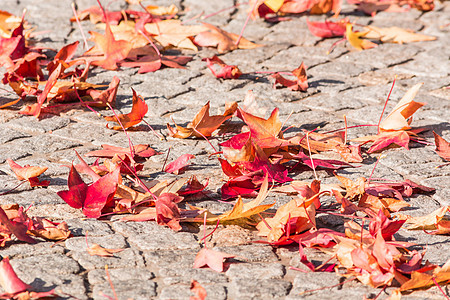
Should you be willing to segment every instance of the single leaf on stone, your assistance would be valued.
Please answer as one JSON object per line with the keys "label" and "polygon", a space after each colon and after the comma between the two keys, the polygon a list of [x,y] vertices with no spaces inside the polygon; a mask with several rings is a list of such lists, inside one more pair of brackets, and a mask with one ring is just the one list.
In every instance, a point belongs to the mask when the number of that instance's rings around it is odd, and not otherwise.
{"label": "single leaf on stone", "polygon": [[203,23],[203,26],[207,28],[208,31],[202,32],[196,35],[194,39],[194,43],[200,46],[205,47],[217,47],[218,52],[222,53],[230,51],[237,49],[253,49],[262,46],[258,44],[253,43],[244,38],[241,38],[238,45],[236,45],[239,35],[232,33],[227,32],[211,24]]}
{"label": "single leaf on stone", "polygon": [[201,268],[205,266],[208,267],[217,272],[223,272],[224,268],[223,264],[225,259],[235,257],[235,255],[231,255],[226,253],[207,248],[202,248],[197,254],[194,263],[193,268]]}
{"label": "single leaf on stone", "polygon": [[412,121],[412,115],[421,107],[426,104],[421,102],[416,102],[412,99],[414,99],[423,83],[418,83],[409,89],[402,98],[393,109],[389,115],[380,123],[380,130],[388,131],[397,130],[403,130],[410,129],[410,125]]}
{"label": "single leaf on stone", "polygon": [[167,127],[169,131],[169,135],[176,138],[187,138],[191,136],[200,137],[207,137],[211,136],[214,131],[227,120],[232,117],[237,108],[237,102],[226,103],[225,112],[221,115],[210,116],[209,112],[210,106],[209,100],[208,103],[203,106],[199,113],[195,116],[193,121],[188,124],[186,128],[179,126],[175,124],[175,129],[168,124],[167,123]]}
{"label": "single leaf on stone", "polygon": [[68,204],[72,207],[77,209],[82,208],[84,215],[90,218],[97,218],[101,216],[102,210],[105,206],[111,202],[117,189],[120,176],[120,168],[118,168],[89,185],[85,183],[73,165],[72,164],[68,179],[68,184],[69,190],[59,191],[57,194]]}
{"label": "single leaf on stone", "polygon": [[0,284],[5,293],[14,295],[31,289],[31,286],[23,282],[17,275],[11,265],[8,257],[4,257],[4,258],[0,256]]}
{"label": "single leaf on stone", "polygon": [[168,173],[172,173],[177,175],[182,173],[184,168],[191,164],[188,161],[196,157],[195,156],[191,154],[183,154],[174,161],[166,165],[164,169],[164,171]]}
{"label": "single leaf on stone", "polygon": [[363,32],[354,32],[353,29],[353,25],[347,22],[346,27],[346,38],[353,47],[358,50],[363,50],[373,48],[377,46],[378,45],[368,40],[362,39],[360,38],[363,37],[367,34],[367,31]]}
{"label": "single leaf on stone", "polygon": [[165,48],[172,46],[176,48],[182,48],[197,51],[197,47],[193,44],[190,38],[206,30],[205,26],[199,25],[183,25],[180,20],[165,20],[155,23],[147,23],[144,27],[147,32],[153,36],[153,38]]}
{"label": "single leaf on stone", "polygon": [[30,184],[32,187],[37,186],[47,186],[49,185],[49,181],[42,181],[41,183],[37,177],[43,173],[48,169],[47,167],[43,167],[33,166],[26,165],[23,167],[19,165],[12,160],[11,159],[7,159],[7,161],[10,167],[15,174],[18,180],[28,180]]}
{"label": "single leaf on stone", "polygon": [[92,256],[111,257],[113,257],[115,253],[117,253],[122,251],[125,249],[110,249],[104,248],[97,244],[93,244],[85,250]]}
{"label": "single leaf on stone", "polygon": [[325,38],[344,36],[346,29],[346,24],[350,22],[347,17],[336,22],[325,20],[325,22],[310,22],[307,18],[306,21],[309,29],[312,34],[318,37]]}
{"label": "single leaf on stone", "polygon": [[433,131],[434,136],[435,138],[435,142],[436,148],[435,150],[437,154],[445,160],[448,161],[450,161],[450,143]]}
{"label": "single leaf on stone", "polygon": [[378,39],[383,43],[388,42],[401,44],[406,43],[424,41],[429,41],[436,40],[436,37],[415,33],[414,31],[397,27],[396,26],[384,28],[372,26],[368,26],[363,29],[367,30],[367,34],[365,34],[365,38]]}
{"label": "single leaf on stone", "polygon": [[[226,64],[220,59],[215,55],[213,57],[204,59],[202,60],[206,60],[207,64],[207,66],[211,71],[216,78],[231,79],[235,79],[239,78],[242,74],[242,73],[236,65],[228,65]],[[218,66],[218,68],[215,67]]]}
{"label": "single leaf on stone", "polygon": [[277,84],[281,84],[283,86],[288,88],[293,91],[306,91],[308,87],[307,77],[306,72],[306,68],[303,62],[302,62],[300,66],[292,71],[292,73],[297,79],[295,80],[291,80],[284,77],[279,73],[278,72],[270,76],[270,78],[274,78],[275,80],[273,87],[274,87],[275,89]]}
{"label": "single leaf on stone", "polygon": [[121,114],[116,117],[116,115],[103,117],[107,121],[112,121],[118,123],[120,122],[122,126],[115,126],[112,127],[113,130],[122,130],[122,127],[126,129],[137,124],[141,122],[148,110],[148,107],[144,100],[132,89],[133,93],[132,108],[130,113],[126,114]]}
{"label": "single leaf on stone", "polygon": [[96,45],[84,53],[86,60],[90,61],[93,66],[99,66],[105,69],[110,70],[115,70],[118,68],[117,63],[125,59],[128,55],[133,46],[128,41],[120,40],[116,40],[113,34],[109,25],[107,23],[105,30],[105,35],[95,32],[90,32],[94,41]]}

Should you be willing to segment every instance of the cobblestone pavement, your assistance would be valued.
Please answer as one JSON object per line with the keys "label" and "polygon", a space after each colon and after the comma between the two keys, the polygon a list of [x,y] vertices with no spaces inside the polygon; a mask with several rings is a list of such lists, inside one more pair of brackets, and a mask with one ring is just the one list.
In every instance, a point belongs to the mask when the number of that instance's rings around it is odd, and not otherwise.
{"label": "cobblestone pavement", "polygon": [[[9,157],[21,164],[49,166],[45,176],[51,183],[48,188],[32,188],[22,185],[19,189],[0,198],[0,204],[16,203],[29,208],[29,215],[67,221],[74,236],[59,245],[43,242],[33,245],[14,243],[0,250],[2,256],[9,255],[13,266],[24,281],[43,291],[53,288],[64,297],[82,299],[107,299],[103,294],[113,296],[103,268],[108,265],[112,281],[119,299],[189,299],[189,284],[193,278],[204,286],[210,299],[359,299],[376,296],[380,292],[354,281],[338,285],[343,279],[332,273],[303,273],[287,268],[302,266],[295,248],[274,248],[250,242],[256,239],[252,231],[235,226],[220,227],[208,241],[210,247],[238,256],[224,273],[192,268],[193,260],[200,247],[199,240],[203,234],[203,227],[185,226],[180,233],[152,222],[119,222],[117,216],[107,220],[84,219],[80,211],[71,208],[55,193],[67,188],[68,164],[77,159],[74,150],[82,154],[99,149],[101,144],[129,147],[125,133],[106,129],[104,120],[87,110],[75,108],[57,116],[48,116],[39,121],[35,117],[18,115],[17,109],[0,110],[0,192],[10,189],[18,183],[5,161]],[[357,23],[378,26],[401,26],[435,36],[438,40],[401,45],[385,43],[373,49],[359,52],[341,44],[330,55],[325,53],[337,39],[322,40],[311,35],[307,29],[306,16],[294,17],[289,21],[272,24],[259,20],[251,21],[245,31],[245,37],[266,46],[251,50],[236,50],[220,57],[228,63],[238,65],[243,72],[295,69],[303,60],[308,67],[307,71],[310,87],[307,92],[292,92],[287,89],[273,89],[270,81],[245,74],[240,79],[223,81],[215,78],[200,59],[217,53],[212,48],[186,54],[195,56],[185,69],[163,69],[153,73],[137,74],[136,68],[116,71],[92,70],[89,81],[95,83],[109,82],[113,76],[119,76],[118,107],[123,112],[128,112],[131,106],[131,86],[144,97],[150,109],[145,119],[156,131],[168,136],[164,125],[172,119],[179,124],[186,124],[207,101],[211,101],[211,112],[222,111],[226,101],[243,101],[248,90],[252,90],[260,106],[259,113],[267,115],[274,107],[279,107],[281,121],[291,115],[286,124],[292,130],[321,128],[330,130],[343,127],[343,115],[347,116],[349,125],[376,123],[396,73],[398,77],[389,108],[415,83],[425,82],[415,100],[428,103],[415,114],[414,126],[430,128],[450,141],[450,104],[449,73],[450,39],[449,30],[450,2],[437,3],[435,11],[425,13],[415,10],[404,13],[379,13],[372,18],[353,11],[353,7],[345,4],[342,15],[357,19]],[[419,195],[407,199],[412,207],[407,213],[414,216],[424,215],[443,205],[450,205],[450,166],[435,168],[443,162],[436,154],[433,146],[413,145],[410,151],[395,149],[386,151],[373,176],[395,180],[408,179],[438,189],[432,196]],[[134,144],[149,144],[157,150],[166,153],[170,147],[169,162],[185,152],[196,155],[193,166],[185,175],[195,174],[202,179],[209,178],[210,198],[200,199],[194,204],[218,212],[228,211],[232,205],[214,200],[224,178],[217,160],[208,157],[214,151],[206,141],[199,139],[168,139],[162,142],[149,129],[129,133]],[[69,22],[72,13],[69,1],[1,0],[0,8],[20,16],[26,7],[28,22],[47,32],[37,37],[39,46],[57,49],[82,37],[76,25]],[[427,247],[426,259],[441,265],[450,258],[449,236],[433,236],[401,229],[396,238],[414,242]],[[238,9],[228,10],[206,20],[228,31],[239,33],[245,20],[247,6]],[[234,1],[177,0],[175,4],[190,11],[183,17],[186,21],[203,10],[206,14],[234,5]],[[171,178],[177,176],[160,172],[166,155],[158,155],[146,162],[144,172],[152,179]],[[85,234],[90,244],[95,243],[107,248],[122,248],[126,249],[110,258],[91,256],[86,252]],[[362,176],[369,177],[378,155],[370,155],[361,167],[339,172],[353,179]],[[443,298],[436,287],[404,297],[408,299],[438,299]],[[309,259],[320,261],[326,259],[321,252],[306,248]],[[97,3],[92,0],[74,0],[81,11]],[[328,173],[320,170],[317,174],[324,183],[338,182]],[[370,133],[369,129],[359,128],[349,132],[350,138]],[[340,226],[339,219],[319,215],[318,220]],[[297,175],[294,179],[311,180],[315,176],[308,171]],[[122,1],[110,1],[109,9],[125,8]],[[287,202],[289,197],[277,196],[277,207]],[[85,31],[96,29],[90,22],[82,22]],[[386,299],[393,289],[387,288],[378,299]],[[334,285],[338,286],[308,293],[301,292]],[[210,141],[217,148],[222,138],[216,137]],[[323,20],[325,16],[309,16],[309,20]],[[424,135],[432,142],[431,130]],[[153,1],[158,5],[168,1]]]}

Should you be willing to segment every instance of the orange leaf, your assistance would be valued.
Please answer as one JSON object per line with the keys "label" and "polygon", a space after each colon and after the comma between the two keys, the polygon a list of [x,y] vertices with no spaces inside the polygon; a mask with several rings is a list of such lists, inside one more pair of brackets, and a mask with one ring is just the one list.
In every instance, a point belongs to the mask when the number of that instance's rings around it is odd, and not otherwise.
{"label": "orange leaf", "polygon": [[[118,115],[118,118],[114,115],[115,116],[107,116],[103,118],[107,121],[113,121],[119,124],[119,119],[122,125],[126,129],[137,124],[141,122],[148,110],[148,107],[144,100],[132,89],[133,93],[133,100],[132,109],[130,113],[126,114],[122,114]],[[122,130],[121,126],[113,126],[112,129],[117,130]]]}
{"label": "orange leaf", "polygon": [[206,46],[217,47],[219,53],[223,53],[229,51],[237,49],[251,49],[262,46],[258,44],[253,43],[244,38],[240,38],[239,45],[236,45],[239,35],[232,33],[227,32],[217,27],[203,22],[203,26],[207,27],[208,31],[201,32],[195,37],[194,41],[197,45],[205,47]]}
{"label": "orange leaf", "polygon": [[31,186],[36,186],[41,185],[48,186],[49,182],[47,181],[40,182],[37,178],[40,175],[45,172],[48,168],[47,167],[43,167],[24,165],[26,166],[22,167],[10,159],[6,159],[10,167],[15,174],[18,180],[27,180],[29,181]]}
{"label": "orange leaf", "polygon": [[450,143],[437,134],[433,131],[434,136],[435,138],[435,142],[436,148],[435,150],[440,157],[447,161],[450,161]]}
{"label": "orange leaf", "polygon": [[96,45],[92,48],[87,51],[84,55],[91,56],[96,56],[87,58],[94,66],[99,66],[105,69],[112,70],[117,70],[117,62],[121,61],[127,57],[132,47],[131,43],[127,41],[121,40],[115,40],[114,36],[108,23],[105,29],[105,35],[102,35],[96,32],[90,32]]}
{"label": "orange leaf", "polygon": [[346,27],[346,37],[349,42],[352,46],[358,50],[363,50],[372,48],[377,46],[378,45],[368,40],[364,40],[360,38],[366,34],[366,32],[353,32],[353,25],[347,22]]}
{"label": "orange leaf", "polygon": [[214,131],[225,121],[232,117],[237,108],[237,102],[227,103],[226,105],[226,109],[223,115],[210,116],[209,114],[210,104],[209,100],[208,103],[203,106],[199,113],[195,116],[193,121],[188,124],[186,128],[179,126],[175,124],[176,127],[174,128],[167,124],[170,136],[177,138],[187,138],[191,136],[200,137],[204,136],[207,137],[211,136]]}
{"label": "orange leaf", "polygon": [[87,252],[92,256],[96,256],[95,255],[103,257],[113,257],[115,252],[116,253],[123,251],[125,249],[110,249],[104,248],[97,244],[94,244],[87,248]]}

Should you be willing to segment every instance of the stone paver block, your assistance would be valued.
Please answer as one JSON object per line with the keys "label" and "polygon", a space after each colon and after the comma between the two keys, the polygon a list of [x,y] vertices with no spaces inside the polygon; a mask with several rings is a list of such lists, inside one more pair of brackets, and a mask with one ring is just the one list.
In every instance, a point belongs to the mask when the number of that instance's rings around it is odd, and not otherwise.
{"label": "stone paver block", "polygon": [[112,225],[113,230],[127,237],[130,244],[141,250],[147,251],[164,250],[187,249],[199,249],[199,244],[191,234],[186,232],[176,232],[166,227],[161,226],[155,223],[133,222],[114,222]]}
{"label": "stone paver block", "polygon": [[233,281],[242,281],[247,279],[245,278],[252,278],[255,280],[280,279],[285,275],[285,269],[283,265],[279,263],[262,263],[244,264],[240,264],[231,264],[225,274]]}
{"label": "stone paver block", "polygon": [[86,251],[88,246],[92,246],[92,244],[97,244],[104,248],[113,249],[122,249],[128,247],[124,237],[118,234],[108,234],[110,235],[101,236],[93,237],[95,236],[80,237],[76,237],[70,238],[65,241],[65,245],[67,249],[75,251]]}
{"label": "stone paver block", "polygon": [[[190,299],[188,298],[195,295],[190,291],[189,286],[179,285],[181,286],[172,286],[164,287],[161,292],[159,299],[164,300],[177,300]],[[225,286],[218,284],[212,285],[201,285],[205,288],[207,295],[207,299],[214,299],[221,300],[227,299],[227,290]]]}
{"label": "stone paver block", "polygon": [[[144,268],[118,268],[116,269],[108,269],[108,271],[110,278],[113,283],[123,281],[139,280],[143,282],[153,279],[156,275],[148,269]],[[108,278],[106,274],[105,270],[100,269],[96,269],[88,272],[88,280],[90,284],[94,285],[102,283],[108,282]]]}
{"label": "stone paver block", "polygon": [[74,251],[70,252],[70,254],[74,260],[75,260],[84,268],[88,270],[104,268],[106,264],[111,268],[123,268],[128,267],[132,268],[137,267],[144,267],[144,262],[143,257],[136,250],[127,248],[120,252],[114,254],[114,256],[110,257],[91,256],[87,251]]}
{"label": "stone paver block", "polygon": [[14,259],[10,261],[15,271],[21,274],[28,274],[31,276],[39,277],[43,274],[53,274],[58,275],[75,274],[81,271],[80,265],[75,261],[65,255],[56,253],[47,254],[34,256],[18,259]]}
{"label": "stone paver block", "polygon": [[272,247],[264,245],[253,244],[251,245],[244,245],[224,247],[215,247],[214,250],[224,252],[230,254],[237,256],[235,259],[242,260],[248,262],[273,262],[278,260],[274,252],[273,251]]}
{"label": "stone paver block", "polygon": [[65,220],[69,228],[74,236],[84,236],[87,234],[90,236],[103,236],[113,234],[113,231],[107,223],[92,219],[80,219],[73,219]]}
{"label": "stone paver block", "polygon": [[[117,296],[117,299],[124,300],[131,299],[138,300],[142,300],[153,299],[157,294],[156,290],[157,286],[156,282],[148,280],[140,280],[132,279],[129,280],[113,282],[114,286],[114,290]],[[110,297],[114,299],[114,294],[109,283],[105,281],[105,283],[94,285],[93,290],[93,299],[97,300],[101,300],[106,298],[106,296]]]}
{"label": "stone paver block", "polygon": [[234,299],[276,299],[280,299],[288,294],[292,286],[290,282],[277,279],[256,280],[250,279],[245,280],[233,281],[229,286],[229,294],[234,296]]}

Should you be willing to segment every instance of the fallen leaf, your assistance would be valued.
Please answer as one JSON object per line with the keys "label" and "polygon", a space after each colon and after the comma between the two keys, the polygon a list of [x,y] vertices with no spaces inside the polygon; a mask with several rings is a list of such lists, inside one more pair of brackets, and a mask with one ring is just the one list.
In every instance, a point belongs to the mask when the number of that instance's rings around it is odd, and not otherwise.
{"label": "fallen leaf", "polygon": [[217,47],[218,52],[221,53],[238,49],[251,49],[262,46],[258,44],[253,43],[242,37],[239,42],[239,45],[235,45],[239,37],[237,34],[227,32],[217,27],[203,22],[203,26],[207,28],[209,31],[204,31],[196,35],[194,39],[194,43],[200,46],[205,47]]}
{"label": "fallen leaf", "polygon": [[175,68],[184,69],[185,64],[192,60],[192,57],[188,56],[175,56],[159,55],[155,53],[154,54],[150,54],[140,57],[134,61],[125,61],[119,64],[124,67],[139,67],[138,73],[143,74],[141,73],[153,72],[159,70],[162,66],[166,66],[170,68]]}
{"label": "fallen leaf", "polygon": [[436,148],[435,150],[437,154],[445,160],[448,161],[450,161],[450,143],[437,134],[433,131],[434,136],[435,138],[435,142]]}
{"label": "fallen leaf", "polygon": [[70,237],[71,233],[66,222],[56,223],[43,218],[36,218],[36,217],[32,219],[33,227],[29,229],[30,234],[35,236],[44,238],[48,240],[59,241],[64,240]]}
{"label": "fallen leaf", "polygon": [[194,158],[195,158],[195,156],[191,154],[183,154],[174,161],[166,165],[164,169],[164,171],[168,173],[172,173],[177,175],[182,173],[184,168],[191,164],[188,161]]}
{"label": "fallen leaf", "polygon": [[346,29],[346,24],[350,22],[347,17],[336,22],[325,20],[325,22],[310,22],[307,18],[306,20],[308,28],[313,35],[323,38],[335,37],[344,36]]}
{"label": "fallen leaf", "polygon": [[90,61],[93,66],[99,66],[105,69],[110,70],[115,70],[118,68],[117,63],[125,59],[128,55],[133,46],[128,41],[120,40],[116,40],[113,34],[109,25],[107,23],[105,30],[105,35],[95,32],[90,32],[94,41],[96,45],[84,53],[86,60]]}
{"label": "fallen leaf", "polygon": [[107,121],[113,121],[121,124],[122,126],[114,126],[111,128],[114,130],[122,130],[122,127],[126,129],[137,124],[141,122],[148,110],[148,107],[144,100],[132,89],[133,93],[133,98],[132,103],[133,101],[131,112],[127,114],[121,114],[116,117],[115,115],[111,116],[106,116],[103,118]]}
{"label": "fallen leaf", "polygon": [[97,244],[93,244],[85,250],[92,256],[109,257],[113,257],[115,252],[116,253],[123,251],[125,249],[110,249],[104,248]]}
{"label": "fallen leaf", "polygon": [[354,32],[353,29],[353,25],[347,22],[346,27],[346,37],[349,42],[355,49],[359,50],[363,50],[373,48],[377,46],[378,45],[368,40],[362,39],[360,38],[363,37],[367,34],[367,30],[366,32]]}
{"label": "fallen leaf", "polygon": [[203,286],[195,280],[192,280],[190,290],[196,295],[190,297],[189,300],[205,300],[207,296],[207,293]]}
{"label": "fallen leaf", "polygon": [[[235,79],[239,78],[242,74],[242,73],[236,65],[228,65],[224,63],[221,59],[214,55],[213,57],[204,59],[202,60],[206,60],[207,64],[207,66],[211,71],[216,78],[231,79]],[[215,69],[215,66],[218,66],[218,69]]]}
{"label": "fallen leaf", "polygon": [[217,272],[223,272],[224,268],[223,264],[225,259],[235,257],[234,255],[226,254],[228,253],[221,252],[211,249],[205,247],[200,250],[197,254],[194,263],[193,268],[201,268],[206,266]]}
{"label": "fallen leaf", "polygon": [[31,289],[30,285],[24,283],[17,275],[11,265],[8,257],[0,257],[1,261],[0,262],[0,284],[4,291],[9,294],[16,294]]}
{"label": "fallen leaf", "polygon": [[[131,157],[134,160],[139,159],[147,158],[152,156],[162,154],[153,149],[147,144],[143,144],[133,145],[131,152],[130,147],[126,148],[118,147],[105,144],[101,144],[102,150],[97,150],[86,153],[84,156],[89,157],[95,157],[112,158],[116,155],[123,155]],[[130,156],[133,154],[133,157]]]}
{"label": "fallen leaf", "polygon": [[194,45],[189,37],[192,37],[204,31],[205,31],[205,27],[200,25],[183,25],[180,20],[165,20],[155,23],[147,23],[144,27],[147,32],[152,35],[154,39],[160,43],[164,48],[171,46],[178,48],[182,48],[197,51],[197,47]]}
{"label": "fallen leaf", "polygon": [[448,218],[445,218],[445,214],[450,211],[448,206],[444,206],[440,208],[425,216],[418,217],[414,217],[407,219],[406,224],[406,228],[410,230],[433,230],[437,229],[437,224],[442,221],[448,221]]}
{"label": "fallen leaf", "polygon": [[424,41],[429,41],[436,40],[436,37],[415,33],[414,31],[401,28],[397,27],[393,27],[383,28],[372,26],[368,26],[364,28],[367,32],[365,35],[366,38],[379,39],[382,43],[388,42],[401,44],[406,43]]}
{"label": "fallen leaf", "polygon": [[298,80],[293,80],[287,79],[284,77],[279,73],[278,72],[270,76],[270,78],[275,78],[275,81],[273,87],[276,88],[276,85],[279,84],[288,88],[293,91],[306,91],[308,87],[307,77],[306,72],[306,68],[303,62],[302,62],[300,66],[294,70],[293,69],[292,73],[297,79]]}
{"label": "fallen leaf", "polygon": [[43,167],[24,165],[26,166],[22,167],[10,159],[7,159],[8,164],[15,174],[18,180],[28,180],[31,186],[31,187],[38,186],[47,186],[49,185],[49,181],[42,181],[41,183],[37,177],[43,173],[48,169],[47,167]]}
{"label": "fallen leaf", "polygon": [[200,137],[207,137],[211,136],[214,131],[225,121],[232,117],[237,108],[237,102],[227,103],[225,108],[225,112],[221,115],[210,116],[209,113],[210,106],[210,102],[208,101],[197,114],[194,118],[193,121],[188,124],[186,128],[179,126],[175,124],[175,129],[168,124],[167,125],[170,136],[177,138],[187,138],[191,136]]}
{"label": "fallen leaf", "polygon": [[77,209],[82,208],[84,216],[91,218],[97,218],[101,216],[102,209],[112,200],[117,189],[120,175],[120,168],[117,168],[112,172],[102,177],[88,186],[83,180],[72,164],[68,179],[68,184],[69,190],[60,191],[56,193],[68,204],[72,207]]}
{"label": "fallen leaf", "polygon": [[172,193],[162,193],[155,202],[156,216],[157,223],[161,225],[166,225],[172,229],[178,231],[182,229],[179,223],[181,215],[177,203],[181,202],[184,198]]}
{"label": "fallen leaf", "polygon": [[413,101],[423,83],[418,83],[409,89],[402,98],[393,109],[389,115],[380,123],[380,130],[388,131],[397,130],[403,130],[410,129],[410,125],[412,121],[412,115],[421,107],[426,104],[425,103]]}

